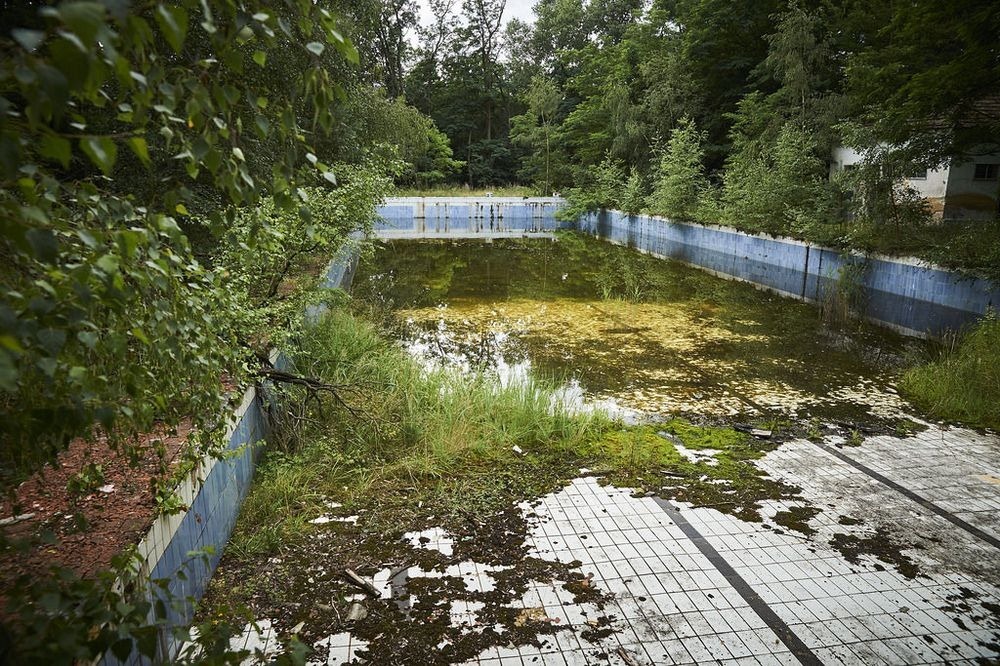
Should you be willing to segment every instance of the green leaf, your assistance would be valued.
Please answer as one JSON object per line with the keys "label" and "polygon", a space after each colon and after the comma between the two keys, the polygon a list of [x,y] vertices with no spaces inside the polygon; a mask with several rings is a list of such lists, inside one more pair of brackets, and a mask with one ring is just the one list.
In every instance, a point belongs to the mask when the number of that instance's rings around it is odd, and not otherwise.
{"label": "green leaf", "polygon": [[0,353],[0,390],[6,391],[12,393],[17,391],[18,370],[7,353]]}
{"label": "green leaf", "polygon": [[181,7],[159,4],[155,13],[156,21],[168,42],[175,52],[180,53],[185,40],[188,27],[188,13]]}
{"label": "green leaf", "polygon": [[119,265],[119,261],[116,255],[102,255],[95,263],[101,270],[108,274],[112,274],[117,272]]}
{"label": "green leaf", "polygon": [[70,141],[54,134],[46,134],[41,141],[39,149],[42,156],[52,159],[60,163],[64,168],[68,167],[71,157],[71,145]]}
{"label": "green leaf", "polygon": [[266,63],[266,59],[267,55],[264,51],[258,51],[253,54],[253,59],[260,67],[264,67]]}
{"label": "green leaf", "polygon": [[99,338],[98,334],[91,331],[82,331],[77,334],[77,339],[88,348],[92,350],[95,349]]}
{"label": "green leaf", "polygon": [[67,2],[59,5],[58,12],[59,17],[72,32],[76,34],[88,49],[96,43],[99,32],[104,28],[106,11],[104,5],[98,2]]}
{"label": "green leaf", "polygon": [[0,335],[0,347],[8,350],[12,352],[22,353],[24,350],[18,339],[11,335]]}
{"label": "green leaf", "polygon": [[111,139],[104,137],[88,137],[81,139],[80,144],[82,150],[101,171],[106,175],[110,175],[116,160],[117,152],[117,148],[115,144]]}
{"label": "green leaf", "polygon": [[63,38],[55,40],[49,48],[52,55],[52,61],[67,80],[72,89],[84,89],[90,72],[90,59],[83,53],[68,39]]}
{"label": "green leaf", "polygon": [[270,130],[270,123],[266,117],[262,115],[258,114],[255,117],[255,123],[261,137],[266,137]]}
{"label": "green leaf", "polygon": [[26,237],[38,259],[44,262],[50,262],[55,260],[58,255],[58,243],[54,234],[48,229],[31,229],[26,232]]}
{"label": "green leaf", "polygon": [[179,214],[183,216],[188,216],[190,215],[186,206],[182,203],[178,203],[175,207],[175,211]]}
{"label": "green leaf", "polygon": [[51,102],[52,116],[56,118],[61,118],[70,95],[68,78],[57,68],[47,64],[39,64],[35,70],[38,77],[38,85]]}
{"label": "green leaf", "polygon": [[127,144],[134,154],[147,166],[151,163],[146,140],[141,137],[133,137],[128,139]]}
{"label": "green leaf", "polygon": [[317,56],[321,56],[325,49],[325,47],[322,43],[313,41],[306,45],[307,50],[308,50]]}

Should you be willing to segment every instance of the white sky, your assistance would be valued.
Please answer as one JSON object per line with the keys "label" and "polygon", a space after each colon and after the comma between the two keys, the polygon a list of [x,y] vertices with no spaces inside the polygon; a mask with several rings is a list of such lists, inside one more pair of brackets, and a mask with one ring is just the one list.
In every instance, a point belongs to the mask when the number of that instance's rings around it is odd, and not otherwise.
{"label": "white sky", "polygon": [[[504,23],[515,17],[533,24],[534,18],[532,8],[537,0],[507,0],[504,15]],[[430,23],[430,16],[427,0],[418,0],[421,22],[425,24]],[[460,11],[461,0],[456,2],[456,10]]]}

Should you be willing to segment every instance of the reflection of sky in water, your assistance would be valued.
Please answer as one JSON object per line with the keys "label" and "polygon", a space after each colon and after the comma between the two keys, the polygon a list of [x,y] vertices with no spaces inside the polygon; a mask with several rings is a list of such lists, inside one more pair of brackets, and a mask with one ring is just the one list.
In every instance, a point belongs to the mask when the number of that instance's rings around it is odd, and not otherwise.
{"label": "reflection of sky in water", "polygon": [[572,237],[560,242],[455,243],[395,242],[378,251],[371,264],[383,269],[369,279],[363,266],[355,282],[358,297],[383,304],[396,312],[400,339],[416,357],[468,371],[476,368],[495,374],[502,383],[521,381],[530,373],[560,382],[591,400],[609,401],[627,408],[657,413],[692,412],[717,416],[776,410],[799,416],[814,415],[833,418],[894,417],[907,407],[892,388],[893,366],[912,344],[888,333],[858,332],[849,335],[824,329],[814,308],[683,267],[591,240]]}

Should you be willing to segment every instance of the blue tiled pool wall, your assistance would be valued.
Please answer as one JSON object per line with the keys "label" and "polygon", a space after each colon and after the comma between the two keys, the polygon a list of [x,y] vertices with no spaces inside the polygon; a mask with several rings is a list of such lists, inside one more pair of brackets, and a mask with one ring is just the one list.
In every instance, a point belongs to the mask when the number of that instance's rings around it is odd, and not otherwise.
{"label": "blue tiled pool wall", "polygon": [[[258,396],[249,406],[229,440],[228,451],[231,456],[217,462],[207,476],[164,553],[152,571],[151,578],[167,580],[170,599],[198,601],[203,596],[212,574],[217,566],[236,521],[240,507],[252,480],[259,444],[267,437],[267,431],[263,402]],[[187,602],[168,608],[168,622],[170,626],[186,626],[190,624],[194,611],[193,603]],[[163,650],[166,655],[175,655],[181,646],[169,632],[165,632]],[[189,557],[187,553],[211,547],[214,552],[206,557]],[[184,578],[176,576],[178,571],[184,571]]]}
{"label": "blue tiled pool wall", "polygon": [[401,232],[416,234],[480,233],[537,232],[572,227],[572,223],[562,222],[555,218],[555,213],[566,204],[563,200],[556,198],[520,198],[502,197],[429,198],[400,198],[388,199],[379,209],[379,218],[375,226],[375,231],[384,233]]}
{"label": "blue tiled pool wall", "polygon": [[[260,391],[256,391],[228,440],[225,455],[215,462],[208,474],[204,477],[187,510],[179,515],[179,524],[149,574],[149,579],[166,582],[167,595],[154,590],[153,595],[165,602],[167,626],[159,633],[157,662],[170,662],[183,645],[173,636],[172,627],[187,627],[191,622],[197,601],[203,596],[209,581],[220,560],[252,478],[260,443],[267,436],[267,423]],[[134,649],[128,659],[122,662],[109,653],[100,660],[101,665],[119,665],[136,666],[154,663]],[[212,550],[212,554],[193,556],[191,552]]]}
{"label": "blue tiled pool wall", "polygon": [[724,276],[750,282],[785,295],[809,301],[818,301],[832,285],[846,261],[866,266],[863,272],[868,319],[909,334],[936,337],[950,330],[958,330],[977,320],[990,308],[1000,308],[1000,289],[986,281],[969,279],[958,274],[912,261],[854,255],[785,238],[746,234],[733,229],[673,221],[642,215],[630,215],[616,211],[603,211],[582,216],[577,226],[583,232],[657,256],[679,260]]}
{"label": "blue tiled pool wall", "polygon": [[[219,562],[236,522],[242,502],[250,486],[261,443],[269,436],[267,415],[268,387],[264,385],[256,390],[229,439],[225,455],[217,461],[203,480],[189,507],[180,518],[180,523],[150,573],[150,579],[166,581],[171,603],[167,603],[167,622],[170,627],[188,627],[193,617],[196,603],[201,599]],[[352,244],[339,252],[331,262],[321,282],[322,286],[333,289],[350,283],[357,260],[357,248]],[[159,643],[160,661],[172,661],[182,646],[168,629],[161,632]],[[101,660],[102,664],[134,666],[151,663],[135,650],[124,663],[108,654]],[[277,369],[288,369],[291,364],[287,357],[279,355],[274,362]],[[189,553],[208,548],[214,551],[210,556],[189,557]]]}

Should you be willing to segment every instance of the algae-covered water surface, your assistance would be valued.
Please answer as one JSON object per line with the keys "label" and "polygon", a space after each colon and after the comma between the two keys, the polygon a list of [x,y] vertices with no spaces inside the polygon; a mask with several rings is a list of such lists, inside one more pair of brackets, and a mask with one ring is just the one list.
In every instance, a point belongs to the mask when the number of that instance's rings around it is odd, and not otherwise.
{"label": "algae-covered water surface", "polygon": [[360,267],[353,286],[355,297],[388,317],[398,338],[415,354],[434,361],[498,369],[503,377],[529,372],[570,384],[591,401],[608,401],[625,408],[653,414],[677,413],[724,416],[782,413],[796,419],[811,417],[867,422],[898,419],[908,410],[892,386],[903,363],[922,349],[922,343],[870,327],[828,327],[816,307],[718,278],[675,262],[662,260],[578,234],[566,233],[551,239],[526,239],[383,242]]}

